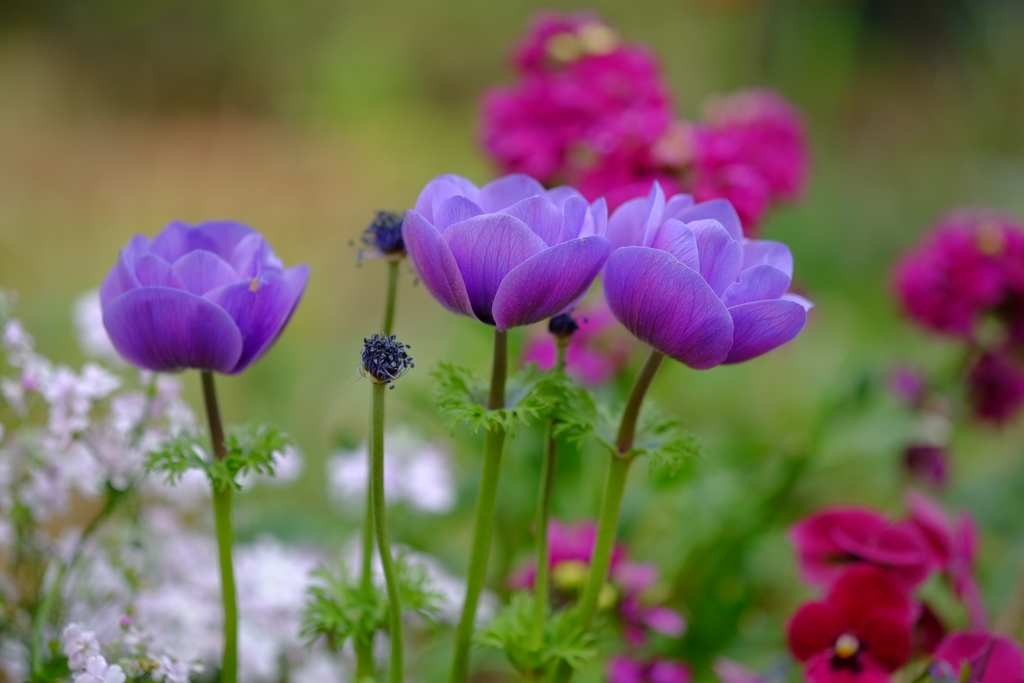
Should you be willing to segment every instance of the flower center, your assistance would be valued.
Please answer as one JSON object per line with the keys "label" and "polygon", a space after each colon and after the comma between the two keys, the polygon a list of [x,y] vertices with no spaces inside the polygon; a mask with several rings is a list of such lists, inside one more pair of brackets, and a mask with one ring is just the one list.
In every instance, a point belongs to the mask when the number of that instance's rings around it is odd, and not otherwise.
{"label": "flower center", "polygon": [[365,246],[374,250],[385,256],[400,257],[406,254],[402,234],[402,226],[404,219],[404,213],[399,213],[387,211],[378,211],[374,220],[365,230],[361,239]]}
{"label": "flower center", "polygon": [[860,648],[860,643],[856,637],[850,634],[842,634],[836,641],[834,647],[835,656],[841,659],[850,659],[856,655]]}
{"label": "flower center", "polygon": [[572,560],[560,562],[553,568],[552,575],[553,581],[557,587],[563,590],[577,590],[581,588],[585,582],[588,572],[588,565],[580,561]]}

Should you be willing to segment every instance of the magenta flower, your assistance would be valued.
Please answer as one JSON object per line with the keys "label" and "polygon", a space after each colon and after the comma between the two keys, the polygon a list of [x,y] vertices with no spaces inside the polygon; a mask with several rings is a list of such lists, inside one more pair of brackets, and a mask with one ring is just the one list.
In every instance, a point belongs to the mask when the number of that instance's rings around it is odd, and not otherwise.
{"label": "magenta flower", "polygon": [[485,149],[504,172],[524,172],[547,184],[567,181],[575,185],[589,169],[611,165],[600,160],[620,156],[627,150],[645,148],[658,138],[672,120],[671,102],[656,62],[644,48],[621,44],[612,29],[590,14],[563,16],[548,13],[537,18],[516,57],[522,80],[512,87],[493,89],[485,95],[483,105],[482,138]]}
{"label": "magenta flower", "polygon": [[799,522],[790,529],[789,537],[796,549],[801,573],[807,582],[824,587],[833,582],[851,564],[857,563],[874,565],[896,576],[909,588],[915,587],[925,580],[936,564],[926,540],[916,526],[908,522],[892,523],[882,515],[868,509],[836,507],[819,512]]}
{"label": "magenta flower", "polygon": [[692,675],[688,667],[681,662],[665,659],[656,658],[647,660],[642,660],[619,655],[612,657],[609,661],[607,668],[608,683],[690,683]]}
{"label": "magenta flower", "polygon": [[1016,416],[1024,404],[1024,369],[1014,355],[1004,350],[989,350],[981,354],[971,365],[967,372],[968,397],[971,410],[974,416],[981,420],[999,425],[1008,422]]}
{"label": "magenta flower", "polygon": [[[585,309],[577,309],[573,314],[579,328],[572,334],[566,352],[566,372],[584,385],[594,387],[603,385],[623,369],[628,360],[628,344],[625,339],[614,335],[614,322],[614,318],[606,306]],[[528,341],[523,357],[523,363],[532,363],[545,370],[551,369],[555,365],[557,354],[555,342],[551,334],[545,332]]]}
{"label": "magenta flower", "polygon": [[952,669],[956,680],[961,680],[960,671],[967,665],[971,673],[968,683],[1024,683],[1024,653],[1018,645],[1008,638],[984,631],[953,632],[941,643],[935,653],[936,660],[948,664]]}
{"label": "magenta flower", "polygon": [[985,628],[987,621],[984,607],[974,574],[978,550],[978,532],[971,517],[963,514],[954,522],[938,504],[923,494],[916,492],[907,494],[906,504],[910,514],[909,522],[919,530],[932,557],[932,563],[946,574],[957,596],[964,601],[973,627],[977,629]]}
{"label": "magenta flower", "polygon": [[[646,640],[648,630],[670,636],[679,636],[685,631],[686,622],[678,612],[669,608],[651,603],[649,599],[650,590],[658,581],[658,569],[653,565],[629,561],[625,547],[618,543],[614,548],[610,566],[608,589],[604,595],[605,607],[612,608],[628,643],[641,646]],[[569,526],[554,520],[549,523],[549,562],[556,601],[567,602],[582,586],[589,568],[596,536],[596,525],[590,521]],[[532,559],[508,578],[510,586],[516,589],[530,589],[536,578],[536,560]]]}
{"label": "magenta flower", "polygon": [[606,261],[611,246],[605,236],[607,218],[603,199],[591,205],[572,188],[562,187],[546,191],[536,180],[524,175],[507,175],[480,188],[456,175],[442,175],[429,182],[420,195],[414,209],[407,212],[403,227],[404,245],[424,286],[447,309],[496,326],[499,331],[544,320],[563,311],[581,298]]}
{"label": "magenta flower", "polygon": [[695,205],[688,195],[676,195],[667,200],[656,183],[648,197],[629,201],[616,210],[609,220],[608,236],[616,250],[608,260],[604,277],[605,297],[615,317],[637,338],[692,368],[701,369],[749,360],[792,340],[804,326],[811,303],[789,292],[793,263],[789,249],[783,243],[744,239],[737,214],[729,203],[721,199]]}
{"label": "magenta flower", "polygon": [[132,238],[105,279],[101,291],[104,325],[117,351],[128,361],[147,370],[168,372],[191,368],[234,374],[242,371],[266,352],[282,332],[304,292],[310,270],[306,265],[285,269],[261,235],[245,225],[232,222],[206,222],[193,227],[177,221],[169,225],[154,238],[138,235]]}
{"label": "magenta flower", "polygon": [[798,660],[805,663],[805,678],[810,683],[889,683],[889,673],[900,668],[910,657],[912,644],[911,627],[914,617],[914,606],[903,585],[889,574],[873,566],[859,565],[848,569],[835,581],[824,601],[806,603],[795,613],[788,626],[789,649]]}
{"label": "magenta flower", "polygon": [[979,323],[990,314],[1004,324],[1013,342],[1024,342],[1024,226],[1011,217],[988,210],[968,209],[949,213],[941,219],[928,240],[904,257],[896,266],[893,279],[895,291],[906,313],[916,322],[929,329],[974,341]]}

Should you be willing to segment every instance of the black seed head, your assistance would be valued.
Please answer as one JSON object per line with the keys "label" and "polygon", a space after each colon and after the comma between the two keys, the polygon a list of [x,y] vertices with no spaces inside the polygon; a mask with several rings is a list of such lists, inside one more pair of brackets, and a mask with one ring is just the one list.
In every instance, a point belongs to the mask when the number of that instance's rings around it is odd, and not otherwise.
{"label": "black seed head", "polygon": [[571,315],[566,313],[552,317],[549,321],[549,332],[553,335],[560,338],[568,338],[579,329],[579,325]]}
{"label": "black seed head", "polygon": [[388,385],[393,390],[393,383],[410,369],[414,367],[413,358],[407,354],[407,350],[411,347],[397,341],[394,335],[389,336],[374,334],[371,338],[364,338],[361,372],[365,376],[369,376],[373,382]]}
{"label": "black seed head", "polygon": [[383,256],[395,258],[402,258],[405,254],[404,242],[402,236],[402,225],[404,218],[404,213],[398,213],[387,211],[378,211],[375,218],[362,234],[361,241],[366,249],[360,256]]}

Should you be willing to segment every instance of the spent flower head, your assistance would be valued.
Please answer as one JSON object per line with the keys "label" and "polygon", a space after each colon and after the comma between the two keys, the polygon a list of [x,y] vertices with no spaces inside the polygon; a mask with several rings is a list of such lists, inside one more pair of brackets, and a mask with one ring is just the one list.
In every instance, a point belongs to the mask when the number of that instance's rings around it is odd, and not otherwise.
{"label": "spent flower head", "polygon": [[379,210],[374,219],[361,235],[360,240],[364,246],[359,251],[359,258],[383,258],[391,260],[398,260],[404,258],[406,254],[402,233],[402,225],[406,214],[391,211]]}
{"label": "spent flower head", "polygon": [[364,347],[362,353],[362,360],[361,373],[376,383],[387,385],[392,389],[396,380],[414,367],[413,358],[406,353],[410,346],[397,341],[395,335],[374,334],[369,338],[364,338]]}

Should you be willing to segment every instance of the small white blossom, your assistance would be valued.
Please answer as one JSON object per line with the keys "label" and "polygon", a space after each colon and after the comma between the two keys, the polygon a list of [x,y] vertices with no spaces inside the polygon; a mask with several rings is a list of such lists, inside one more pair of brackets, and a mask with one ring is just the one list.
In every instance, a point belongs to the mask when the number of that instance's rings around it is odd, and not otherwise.
{"label": "small white blossom", "polygon": [[86,663],[84,672],[76,674],[73,678],[73,683],[125,683],[127,677],[119,665],[110,666],[102,655],[96,655],[89,658]]}
{"label": "small white blossom", "polygon": [[84,293],[77,299],[73,306],[73,316],[80,346],[86,355],[107,361],[121,362],[120,357],[113,345],[102,321],[102,308],[98,288]]}
{"label": "small white blossom", "polygon": [[62,636],[63,652],[68,658],[69,669],[73,672],[77,672],[85,670],[90,659],[100,655],[100,646],[94,632],[84,630],[76,623],[70,623],[63,629]]}

